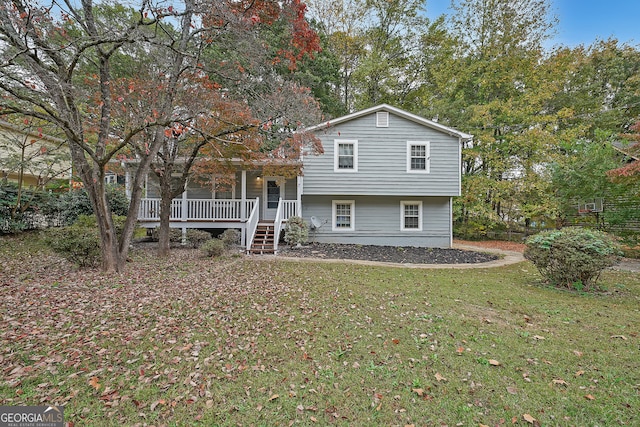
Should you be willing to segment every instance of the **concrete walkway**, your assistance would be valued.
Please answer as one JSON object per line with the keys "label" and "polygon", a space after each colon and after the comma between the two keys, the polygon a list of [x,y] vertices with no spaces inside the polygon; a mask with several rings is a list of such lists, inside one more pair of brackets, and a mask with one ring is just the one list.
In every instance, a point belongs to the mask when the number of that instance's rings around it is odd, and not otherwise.
{"label": "concrete walkway", "polygon": [[313,258],[276,256],[266,256],[262,255],[254,258],[257,259],[275,259],[292,261],[311,262],[340,263],[347,263],[360,265],[392,267],[422,269],[471,269],[499,267],[524,261],[524,257],[519,252],[488,248],[484,248],[468,245],[453,244],[453,249],[468,250],[478,252],[490,253],[500,255],[500,259],[483,263],[445,264],[423,264],[397,263],[361,260]]}
{"label": "concrete walkway", "polygon": [[[516,251],[512,251],[468,245],[454,243],[453,249],[467,250],[477,252],[491,253],[500,256],[498,260],[481,263],[447,264],[423,264],[397,263],[361,260],[339,259],[332,259],[303,257],[269,256],[261,255],[253,258],[257,260],[274,259],[307,262],[342,263],[347,263],[360,265],[379,266],[421,269],[472,269],[500,267],[525,261],[522,253]],[[610,268],[614,270],[630,272],[640,272],[640,260],[624,258],[615,266]]]}

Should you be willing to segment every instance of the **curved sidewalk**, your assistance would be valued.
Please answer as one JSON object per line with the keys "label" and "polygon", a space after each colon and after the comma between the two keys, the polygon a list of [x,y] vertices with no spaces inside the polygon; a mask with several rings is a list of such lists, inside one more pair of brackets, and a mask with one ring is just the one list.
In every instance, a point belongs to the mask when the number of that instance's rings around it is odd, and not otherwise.
{"label": "curved sidewalk", "polygon": [[420,269],[471,269],[499,267],[524,261],[524,257],[519,252],[488,248],[479,247],[468,245],[454,244],[452,248],[457,249],[496,254],[502,257],[497,260],[481,263],[445,264],[423,264],[399,263],[344,259],[333,259],[302,257],[289,257],[277,255],[267,258],[263,256],[254,259],[277,259],[290,261],[313,262],[338,263],[346,263],[362,265]]}

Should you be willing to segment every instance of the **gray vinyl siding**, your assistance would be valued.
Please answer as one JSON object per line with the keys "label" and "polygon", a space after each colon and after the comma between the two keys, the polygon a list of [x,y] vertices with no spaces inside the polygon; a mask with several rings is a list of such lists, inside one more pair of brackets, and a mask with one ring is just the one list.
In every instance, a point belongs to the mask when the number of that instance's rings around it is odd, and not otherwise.
{"label": "gray vinyl siding", "polygon": [[[254,199],[259,196],[262,202],[263,196],[263,183],[264,181],[262,173],[257,171],[247,171],[247,199]],[[296,178],[295,178],[285,180],[285,194],[281,194],[281,197],[285,200],[297,200],[297,185]],[[238,175],[236,186],[236,198],[240,198],[241,179]]]}
{"label": "gray vinyl siding", "polygon": [[[304,159],[304,194],[311,195],[331,194],[336,195],[392,195],[403,194],[409,196],[455,196],[460,194],[460,143],[458,138],[390,113],[389,118],[389,127],[376,127],[376,113],[316,131],[323,144],[324,155],[307,155]],[[358,140],[358,172],[334,172],[334,144],[336,140]],[[430,173],[407,173],[407,141],[428,141],[430,148]]]}
{"label": "gray vinyl siding", "polygon": [[[366,244],[394,246],[438,247],[445,248],[450,247],[451,230],[450,205],[450,197],[380,197],[356,196],[352,197],[332,196],[319,196],[303,195],[302,201],[303,209],[303,217],[308,223],[313,215],[322,225],[318,230],[310,232],[310,240],[322,243]],[[353,200],[355,204],[355,213],[354,217],[355,229],[351,231],[332,231],[332,204],[333,200]],[[401,201],[422,201],[422,231],[401,231]]]}
{"label": "gray vinyl siding", "polygon": [[[253,199],[259,197],[262,202],[263,194],[263,174],[259,171],[247,171],[246,178],[246,199]],[[209,199],[213,198],[212,189],[211,184],[201,183],[194,179],[187,185],[187,197],[190,199]],[[286,200],[297,200],[297,182],[295,178],[285,180],[285,193],[281,197]],[[149,174],[147,191],[148,197],[153,198],[159,197],[159,187],[156,178]],[[241,171],[235,173],[235,199],[240,199],[242,194],[242,188]]]}
{"label": "gray vinyl siding", "polygon": [[[254,199],[258,196],[262,201],[262,179],[257,179],[262,175],[257,171],[247,171],[246,178],[246,199]],[[241,185],[241,178],[237,180],[239,188]]]}

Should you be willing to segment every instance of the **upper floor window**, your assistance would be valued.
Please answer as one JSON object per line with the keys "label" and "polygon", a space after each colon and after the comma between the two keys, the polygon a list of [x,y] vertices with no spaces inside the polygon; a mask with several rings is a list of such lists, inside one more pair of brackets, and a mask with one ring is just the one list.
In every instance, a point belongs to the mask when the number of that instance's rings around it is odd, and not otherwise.
{"label": "upper floor window", "polygon": [[428,141],[421,142],[409,141],[407,144],[407,172],[424,173],[429,173],[430,167],[430,145]]}
{"label": "upper floor window", "polygon": [[339,172],[357,172],[358,168],[358,144],[356,140],[336,140],[334,150],[334,171]]}

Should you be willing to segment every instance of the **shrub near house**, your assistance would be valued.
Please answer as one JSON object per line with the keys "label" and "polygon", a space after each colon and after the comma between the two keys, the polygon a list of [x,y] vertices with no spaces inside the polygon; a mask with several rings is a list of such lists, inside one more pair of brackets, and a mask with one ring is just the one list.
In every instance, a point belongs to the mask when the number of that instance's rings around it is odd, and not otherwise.
{"label": "shrub near house", "polygon": [[609,235],[600,231],[574,227],[560,230],[545,231],[531,237],[526,242],[527,246],[524,252],[525,258],[531,261],[545,278],[555,285],[580,290],[591,290],[604,269],[614,265],[619,259],[620,247]]}

